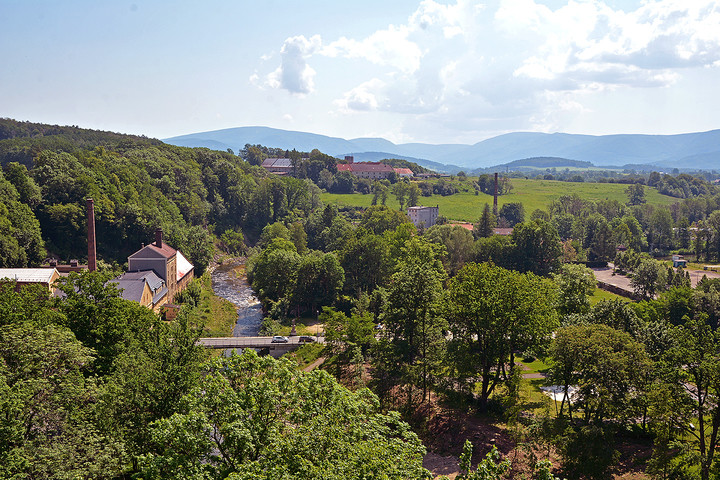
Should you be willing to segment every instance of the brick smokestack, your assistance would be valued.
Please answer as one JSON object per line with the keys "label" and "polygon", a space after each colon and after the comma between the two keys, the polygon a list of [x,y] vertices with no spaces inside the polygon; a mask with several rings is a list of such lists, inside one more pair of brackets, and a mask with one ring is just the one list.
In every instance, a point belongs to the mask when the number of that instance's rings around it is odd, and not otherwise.
{"label": "brick smokestack", "polygon": [[87,223],[88,239],[87,237],[88,245],[88,271],[94,271],[97,269],[96,242],[95,225],[94,206],[94,202],[92,198],[86,199],[88,225]]}
{"label": "brick smokestack", "polygon": [[163,229],[159,228],[158,228],[155,233],[155,241],[156,247],[161,248],[162,248]]}
{"label": "brick smokestack", "polygon": [[494,194],[493,209],[493,213],[496,217],[498,213],[497,203],[498,191],[498,175],[497,171],[494,175]]}

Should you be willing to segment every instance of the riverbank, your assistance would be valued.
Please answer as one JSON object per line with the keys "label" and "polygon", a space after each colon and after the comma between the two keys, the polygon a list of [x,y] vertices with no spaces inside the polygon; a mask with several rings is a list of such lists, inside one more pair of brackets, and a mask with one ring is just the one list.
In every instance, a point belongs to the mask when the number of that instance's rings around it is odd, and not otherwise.
{"label": "riverbank", "polygon": [[200,320],[204,325],[204,336],[213,337],[220,337],[231,336],[238,316],[237,307],[227,300],[216,294],[213,287],[213,279],[209,270],[196,280],[200,285],[200,297],[199,302],[196,306],[196,310]]}
{"label": "riverbank", "polygon": [[246,257],[238,257],[236,258],[224,258],[222,263],[213,265],[211,277],[211,291],[213,296],[223,303],[232,307],[232,317],[230,320],[227,313],[221,312],[226,317],[215,322],[221,324],[221,334],[216,336],[258,336],[263,319],[260,303],[247,281],[245,266]]}

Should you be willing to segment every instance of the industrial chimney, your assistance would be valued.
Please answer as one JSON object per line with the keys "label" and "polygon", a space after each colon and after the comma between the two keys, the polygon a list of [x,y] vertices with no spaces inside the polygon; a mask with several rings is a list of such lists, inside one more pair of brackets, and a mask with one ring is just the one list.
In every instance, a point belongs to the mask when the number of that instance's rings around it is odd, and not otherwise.
{"label": "industrial chimney", "polygon": [[96,262],[97,259],[96,254],[96,242],[95,225],[94,206],[94,202],[92,198],[86,198],[88,226],[87,224],[88,238],[87,237],[88,245],[88,271],[95,271],[97,267]]}
{"label": "industrial chimney", "polygon": [[158,228],[155,233],[155,239],[156,239],[155,243],[157,248],[162,248],[162,244],[163,230],[160,228]]}
{"label": "industrial chimney", "polygon": [[493,209],[493,213],[496,217],[498,213],[497,203],[498,189],[498,175],[497,171],[494,175],[494,196]]}

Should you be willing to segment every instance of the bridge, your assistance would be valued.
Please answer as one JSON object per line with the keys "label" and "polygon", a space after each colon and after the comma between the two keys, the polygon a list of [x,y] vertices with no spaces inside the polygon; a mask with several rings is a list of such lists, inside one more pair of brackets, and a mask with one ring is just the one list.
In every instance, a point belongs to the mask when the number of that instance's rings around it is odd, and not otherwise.
{"label": "bridge", "polygon": [[300,336],[291,336],[286,343],[272,342],[273,337],[205,337],[198,340],[199,344],[212,349],[240,349],[251,348],[261,352],[265,350],[274,357],[279,357],[288,352],[294,350],[307,343],[324,343],[324,337],[306,336],[302,338],[311,338],[314,342],[299,342]]}

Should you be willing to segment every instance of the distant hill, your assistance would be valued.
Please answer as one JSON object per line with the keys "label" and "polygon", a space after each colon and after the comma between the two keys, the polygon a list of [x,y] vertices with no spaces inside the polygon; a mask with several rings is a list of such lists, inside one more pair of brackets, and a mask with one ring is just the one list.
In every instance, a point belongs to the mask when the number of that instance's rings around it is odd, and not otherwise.
{"label": "distant hill", "polygon": [[591,162],[581,161],[555,157],[536,157],[517,160],[503,164],[494,166],[488,168],[499,171],[510,170],[517,171],[527,169],[564,168],[570,167],[579,168],[594,168],[595,166]]}
{"label": "distant hill", "polygon": [[[386,157],[403,158],[434,169],[451,172],[461,169],[474,169],[509,163],[521,159],[544,157],[552,157],[592,163],[597,166],[607,166],[631,164],[649,164],[689,169],[700,168],[715,168],[714,162],[720,157],[720,130],[674,135],[612,135],[598,136],[556,133],[552,134],[525,132],[511,133],[494,137],[472,145],[458,144],[433,145],[420,143],[396,144],[381,138],[358,138],[349,140],[316,134],[261,127],[239,127],[229,129],[190,134],[164,139],[168,143],[184,146],[204,146],[220,150],[232,149],[237,152],[247,144],[260,144],[271,147],[309,151],[316,148],[325,153],[340,157],[351,153],[359,159]],[[447,167],[432,167],[422,162],[434,162]]]}

